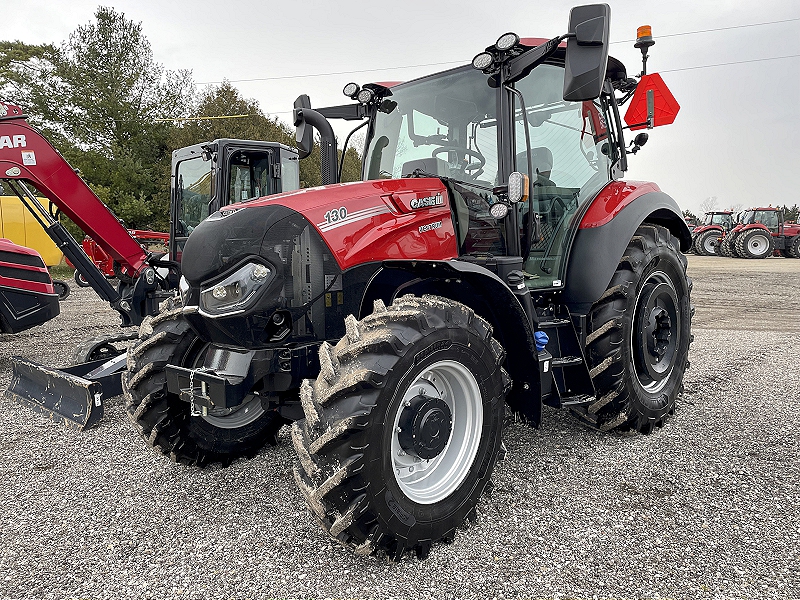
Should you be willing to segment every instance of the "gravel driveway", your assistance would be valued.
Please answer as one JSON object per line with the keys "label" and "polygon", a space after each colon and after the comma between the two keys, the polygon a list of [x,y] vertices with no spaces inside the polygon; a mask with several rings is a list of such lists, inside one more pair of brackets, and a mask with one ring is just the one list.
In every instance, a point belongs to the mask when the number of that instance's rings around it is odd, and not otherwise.
{"label": "gravel driveway", "polygon": [[[541,430],[513,424],[505,435],[509,454],[496,471],[494,492],[480,504],[479,520],[449,545],[436,545],[427,561],[408,558],[398,565],[375,558],[357,558],[329,540],[310,517],[290,475],[294,456],[287,428],[282,431],[278,448],[266,448],[254,459],[203,471],[176,465],[147,449],[127,421],[119,398],[109,401],[100,427],[84,433],[72,432],[6,400],[0,400],[0,507],[0,598],[256,598],[283,597],[468,598],[473,597],[800,598],[800,410],[800,260],[776,258],[756,261],[690,256],[689,271],[695,282],[693,298],[697,311],[685,396],[669,425],[649,436],[594,433],[564,414],[547,408]],[[16,336],[0,336],[0,389],[10,381],[9,355],[20,355],[52,365],[67,365],[76,341],[116,329],[117,317],[92,292],[75,286],[59,317],[43,326]]]}

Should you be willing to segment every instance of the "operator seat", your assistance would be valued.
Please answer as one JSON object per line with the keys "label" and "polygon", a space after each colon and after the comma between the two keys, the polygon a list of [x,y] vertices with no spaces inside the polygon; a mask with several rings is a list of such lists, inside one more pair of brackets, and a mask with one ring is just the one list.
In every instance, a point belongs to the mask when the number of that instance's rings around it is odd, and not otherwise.
{"label": "operator seat", "polygon": [[[529,175],[531,181],[531,185],[553,186],[557,185],[549,179],[553,164],[553,156],[551,151],[545,147],[538,147],[531,149],[531,161],[534,175]],[[527,151],[523,151],[516,155],[516,170],[524,174],[528,175]]]}

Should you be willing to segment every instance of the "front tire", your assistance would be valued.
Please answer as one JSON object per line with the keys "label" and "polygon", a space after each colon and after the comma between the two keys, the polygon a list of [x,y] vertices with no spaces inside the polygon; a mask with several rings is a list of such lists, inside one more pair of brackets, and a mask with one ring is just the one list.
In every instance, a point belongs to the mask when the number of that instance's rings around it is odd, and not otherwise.
{"label": "front tire", "polygon": [[697,237],[695,241],[695,250],[696,254],[704,256],[713,256],[715,252],[716,239],[720,236],[718,230],[710,230],[705,232],[704,232]]}
{"label": "front tire", "polygon": [[426,557],[433,542],[453,540],[456,528],[477,515],[475,507],[500,455],[506,376],[501,366],[505,351],[492,337],[491,326],[465,305],[443,298],[403,296],[387,308],[378,300],[374,313],[358,322],[352,315],[346,320],[347,335],[333,347],[326,343],[320,347],[321,374],[313,384],[306,380],[300,392],[306,419],[293,424],[292,438],[300,460],[294,475],[305,500],[325,530],[339,542],[360,554],[383,551],[396,561],[412,549],[421,558]]}
{"label": "front tire", "polygon": [[663,425],[667,416],[673,413],[688,363],[691,313],[690,299],[691,283],[686,274],[687,259],[678,249],[678,240],[664,227],[644,224],[637,229],[606,291],[591,309],[586,344],[590,373],[597,391],[597,400],[586,409],[598,417],[598,427],[602,430],[633,429],[646,434]]}
{"label": "front tire", "polygon": [[190,406],[167,389],[165,366],[169,364],[192,368],[200,366],[207,346],[195,333],[181,314],[182,308],[160,313],[151,320],[145,320],[140,329],[140,341],[128,350],[128,372],[123,378],[126,410],[131,421],[147,444],[176,462],[202,467],[213,462],[220,462],[224,466],[241,457],[253,457],[265,443],[277,444],[276,436],[280,428],[290,422],[274,411],[263,409],[260,397],[256,396],[246,399],[237,410],[225,414],[202,416],[190,416]]}

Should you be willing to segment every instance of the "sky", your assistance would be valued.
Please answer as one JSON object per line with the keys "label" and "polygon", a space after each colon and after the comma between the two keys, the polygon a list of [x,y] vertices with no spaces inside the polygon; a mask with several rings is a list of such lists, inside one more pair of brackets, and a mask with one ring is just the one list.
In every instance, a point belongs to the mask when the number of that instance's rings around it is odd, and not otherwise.
{"label": "sky", "polygon": [[[626,179],[654,181],[683,208],[698,212],[706,199],[716,197],[716,208],[800,203],[800,0],[717,0],[713,3],[694,0],[611,0],[611,55],[625,63],[629,76],[641,72],[641,53],[633,47],[637,26],[651,24],[656,45],[650,50],[648,73],[659,72],[682,107],[674,124],[653,129],[647,146],[630,159]],[[190,69],[197,85],[229,79],[246,97],[256,99],[264,111],[290,123],[293,100],[300,94],[309,94],[313,108],[346,103],[341,91],[345,83],[406,80],[465,64],[504,33],[512,30],[524,37],[552,37],[566,33],[569,10],[576,3],[563,0],[534,1],[420,0],[356,2],[351,0],[287,2],[196,0],[179,2],[106,0],[102,5],[111,6],[142,25],[157,60],[170,70]],[[4,10],[0,25],[0,40],[19,40],[29,43],[61,43],[77,26],[90,22],[99,2],[95,0],[46,1],[28,0]],[[695,68],[739,61],[758,61],[742,64]],[[341,141],[349,127],[334,127]]]}

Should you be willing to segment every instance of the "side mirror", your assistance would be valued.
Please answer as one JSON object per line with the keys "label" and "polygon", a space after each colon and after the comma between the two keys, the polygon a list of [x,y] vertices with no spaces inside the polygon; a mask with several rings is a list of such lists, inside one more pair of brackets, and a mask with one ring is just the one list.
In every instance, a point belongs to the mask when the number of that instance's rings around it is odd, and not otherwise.
{"label": "side mirror", "polygon": [[610,7],[606,4],[577,6],[571,10],[568,31],[570,36],[567,41],[563,97],[566,101],[581,101],[597,99],[601,93],[607,66],[610,23]]}
{"label": "side mirror", "polygon": [[302,114],[302,109],[311,109],[310,97],[304,94],[298,97],[294,103],[293,119],[296,130],[296,142],[299,152],[299,158],[303,159],[307,157],[311,154],[313,147],[313,129],[311,125],[307,123]]}

